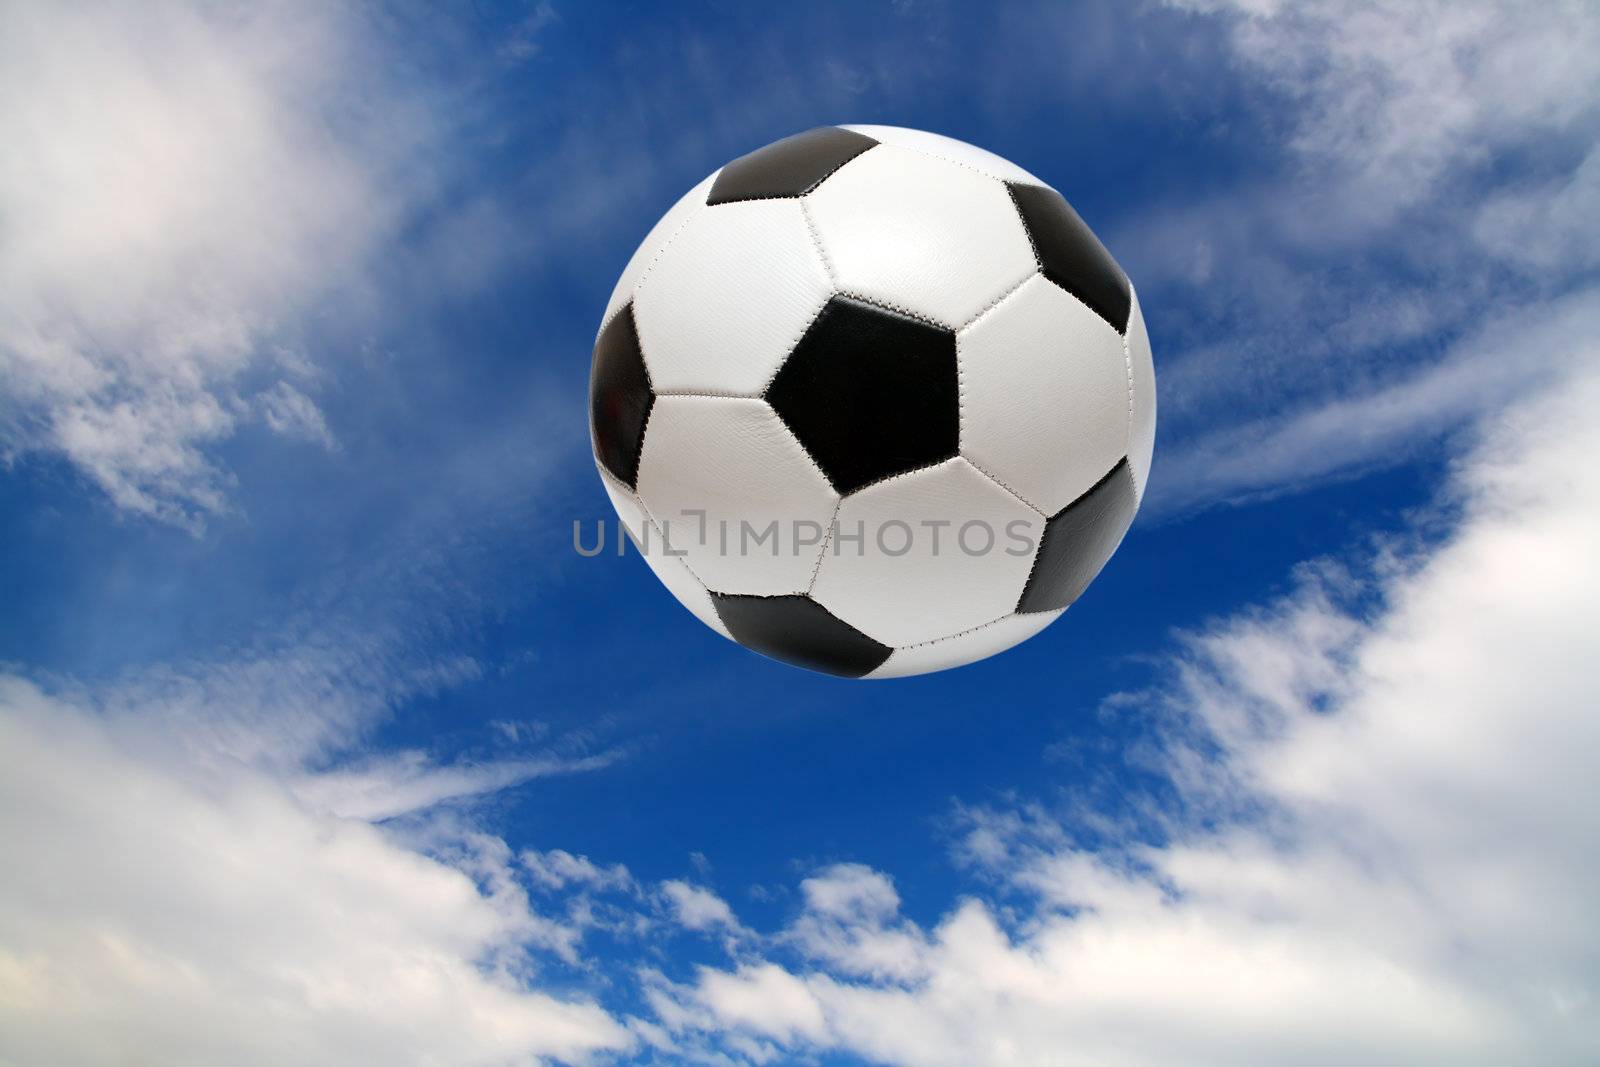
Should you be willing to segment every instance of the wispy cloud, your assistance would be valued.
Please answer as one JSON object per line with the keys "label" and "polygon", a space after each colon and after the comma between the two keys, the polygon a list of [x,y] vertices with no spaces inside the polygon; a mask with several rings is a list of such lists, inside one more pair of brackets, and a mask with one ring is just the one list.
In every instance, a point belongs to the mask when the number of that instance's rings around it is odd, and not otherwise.
{"label": "wispy cloud", "polygon": [[1410,459],[1419,447],[1547,387],[1576,359],[1575,346],[1600,333],[1600,290],[1589,289],[1528,309],[1506,312],[1482,324],[1438,359],[1395,381],[1197,435],[1163,462],[1162,486],[1151,503],[1155,514],[1171,515],[1199,505],[1291,492],[1333,476]]}
{"label": "wispy cloud", "polygon": [[605,890],[630,890],[636,889],[634,879],[622,864],[598,865],[585,856],[575,855],[562,849],[552,849],[545,851],[528,850],[522,854],[521,859],[536,885],[557,890],[575,886]]}
{"label": "wispy cloud", "polygon": [[1600,74],[1586,58],[1600,36],[1600,23],[1583,0],[1555,0],[1531,20],[1520,6],[1496,0],[1432,0],[1400,6],[1341,0],[1309,5],[1253,0],[1180,1],[1175,5],[1212,12],[1226,19],[1236,56],[1302,105],[1289,144],[1310,165],[1333,170],[1343,181],[1345,213],[1302,220],[1307,227],[1341,231],[1368,220],[1380,225],[1409,206],[1436,199],[1442,188],[1491,161],[1494,153],[1551,137],[1582,143],[1581,130],[1594,119],[1600,96]]}
{"label": "wispy cloud", "polygon": [[170,1063],[345,1064],[350,1062],[500,1064],[550,1056],[578,1062],[597,1050],[627,1048],[634,1039],[591,999],[542,993],[530,983],[542,949],[569,956],[579,932],[532,910],[510,873],[510,853],[498,839],[457,835],[431,859],[359,819],[343,818],[302,802],[288,783],[263,770],[235,762],[220,776],[133,721],[118,722],[10,676],[0,679],[0,829],[9,871],[0,884],[0,1058],[19,1063],[108,1064],[139,1060]]}
{"label": "wispy cloud", "polygon": [[310,397],[287,381],[279,381],[274,387],[259,394],[257,399],[262,416],[270,429],[285,436],[302,438],[319,444],[330,450],[337,448],[336,442],[329,429],[323,412]]}
{"label": "wispy cloud", "polygon": [[538,778],[596,770],[612,764],[618,756],[612,753],[570,758],[543,756],[528,758],[497,758],[480,762],[458,762],[440,765],[425,752],[410,750],[311,774],[292,784],[295,794],[305,803],[338,816],[368,820],[382,820],[422,811],[444,802],[477,797],[520,785]]}
{"label": "wispy cloud", "polygon": [[709,889],[680,880],[672,879],[661,883],[660,891],[668,906],[674,921],[686,929],[697,932],[711,932],[720,930],[736,932],[742,928],[728,903]]}
{"label": "wispy cloud", "polygon": [[[355,282],[361,267],[432,181],[423,147],[433,135],[429,114],[388,70],[355,10],[294,2],[236,11],[157,2],[134,10],[113,5],[6,5],[0,13],[0,93],[9,103],[0,116],[0,213],[7,221],[0,262],[0,447],[11,457],[41,450],[65,456],[121,508],[197,528],[209,514],[230,510],[231,477],[209,450],[247,421],[327,444],[332,438],[307,388],[304,359],[283,356],[320,300]],[[387,112],[362,118],[357,103],[379,100]]]}
{"label": "wispy cloud", "polygon": [[[1400,460],[1519,391],[1504,367],[1439,343],[1489,332],[1519,315],[1533,329],[1542,314],[1575,313],[1572,307],[1536,308],[1585,281],[1594,246],[1586,218],[1600,215],[1591,151],[1600,122],[1600,78],[1585,56],[1600,43],[1600,21],[1588,4],[1555,2],[1530,19],[1518,5],[1489,2],[1376,5],[1353,1],[1320,4],[1180,3],[1220,22],[1238,71],[1279,107],[1259,119],[1270,153],[1248,178],[1221,193],[1174,199],[1129,222],[1121,236],[1149,291],[1171,285],[1172,303],[1194,309],[1162,316],[1165,301],[1151,297],[1164,419],[1151,500],[1157,511],[1299,488],[1376,463]],[[1552,359],[1531,346],[1521,349],[1526,379],[1536,381]],[[1527,159],[1527,166],[1499,167],[1505,158]]]}

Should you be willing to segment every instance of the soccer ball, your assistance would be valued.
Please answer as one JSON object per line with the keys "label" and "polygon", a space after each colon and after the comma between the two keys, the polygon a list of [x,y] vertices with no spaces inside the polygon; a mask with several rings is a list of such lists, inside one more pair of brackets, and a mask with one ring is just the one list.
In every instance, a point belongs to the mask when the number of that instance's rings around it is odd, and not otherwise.
{"label": "soccer ball", "polygon": [[1040,632],[1082,593],[1114,552],[1139,506],[1150,466],[1155,430],[1155,386],[1150,347],[1136,295],[1122,270],[1062,196],[1017,165],[960,141],[916,130],[874,126],[818,127],[733,160],[692,189],[651,230],[615,285],[594,347],[591,384],[591,438],[602,479],[618,514],[655,573],[680,601],[715,631],[774,659],[839,676],[877,678],[925,673],[985,658]]}

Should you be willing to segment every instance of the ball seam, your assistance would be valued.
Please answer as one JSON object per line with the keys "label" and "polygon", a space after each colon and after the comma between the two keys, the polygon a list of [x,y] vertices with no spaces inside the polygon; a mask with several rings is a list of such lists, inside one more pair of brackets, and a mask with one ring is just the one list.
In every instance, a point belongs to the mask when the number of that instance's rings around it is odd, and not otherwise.
{"label": "ball seam", "polygon": [[[635,301],[640,289],[658,263],[665,251],[695,217],[708,208],[703,201],[690,211],[680,224],[662,242],[652,255],[650,261],[642,271],[629,292],[627,300],[603,320],[601,328],[601,333],[622,309]],[[641,339],[641,355],[643,350],[643,344]]]}
{"label": "ball seam", "polygon": [[[1021,614],[1014,610],[997,618],[962,631],[921,642],[902,646],[896,646],[894,652],[907,651],[927,647],[958,638],[967,636],[991,627]],[[1029,614],[1044,614],[1042,612]],[[1063,611],[1066,609],[1054,609]]]}
{"label": "ball seam", "polygon": [[814,589],[820,574],[820,569],[831,544],[833,531],[837,526],[838,519],[843,503],[843,496],[836,503],[836,504],[822,543],[813,567],[810,579],[804,591],[805,595],[810,596]]}
{"label": "ball seam", "polygon": [[958,334],[975,326],[983,318],[1014,294],[1035,277],[1040,276],[1040,270],[1036,263],[1026,275],[1003,291],[964,323],[956,329]]}
{"label": "ball seam", "polygon": [[[1132,373],[1130,335],[1134,315],[1140,315],[1140,310],[1137,295],[1130,282],[1129,286],[1130,298],[1130,307],[1129,328],[1123,332],[1122,341],[1127,379],[1128,408],[1125,435],[1124,456],[1132,456],[1132,427],[1134,419],[1134,386]],[[1136,499],[1142,494],[1138,475],[1130,461],[1129,472],[1134,484]]]}
{"label": "ball seam", "polygon": [[836,287],[837,279],[831,262],[810,213],[804,197],[798,199],[801,214],[811,238],[813,246],[822,264],[830,289]]}

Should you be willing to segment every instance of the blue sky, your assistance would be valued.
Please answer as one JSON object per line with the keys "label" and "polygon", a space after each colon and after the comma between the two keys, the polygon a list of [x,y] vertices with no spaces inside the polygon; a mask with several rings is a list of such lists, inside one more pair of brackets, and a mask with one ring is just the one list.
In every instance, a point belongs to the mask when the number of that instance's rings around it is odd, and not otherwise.
{"label": "blue sky", "polygon": [[[1590,1062],[1600,1050],[1600,925],[1594,918],[1593,711],[1597,390],[1600,20],[1585,4],[1418,3],[1400,9],[1336,0],[1320,4],[823,5],[777,13],[742,4],[182,7],[0,7],[0,449],[0,839],[16,865],[0,891],[0,1061],[21,1063],[196,1062],[1083,1063],[1470,1062]],[[695,623],[633,556],[576,557],[570,528],[611,514],[586,450],[587,351],[617,272],[661,210],[723,161],[796,130],[837,121],[925,127],[996,151],[1057,185],[1101,235],[1137,284],[1155,350],[1161,410],[1151,488],[1132,533],[1089,593],[1051,629],[1008,654],[953,672],[885,684],[842,683],[762,661]]]}

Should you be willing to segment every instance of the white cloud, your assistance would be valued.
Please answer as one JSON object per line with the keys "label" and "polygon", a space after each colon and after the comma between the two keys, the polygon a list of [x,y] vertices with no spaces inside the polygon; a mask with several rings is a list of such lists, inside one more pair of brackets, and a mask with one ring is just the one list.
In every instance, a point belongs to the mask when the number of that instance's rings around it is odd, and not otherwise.
{"label": "white cloud", "polygon": [[1477,214],[1473,235],[1495,254],[1540,276],[1592,268],[1600,258],[1600,214],[1593,209],[1600,203],[1600,148],[1595,148],[1571,174],[1509,190],[1491,199]]}
{"label": "white cloud", "polygon": [[[1396,461],[1502,403],[1507,369],[1482,358],[1471,366],[1440,352],[1439,339],[1486,333],[1502,320],[1537,319],[1543,301],[1572,287],[1594,261],[1600,197],[1592,148],[1600,131],[1600,75],[1589,58],[1600,45],[1600,17],[1591,3],[1555,1],[1531,18],[1524,5],[1484,0],[1383,4],[1344,0],[1305,4],[1177,1],[1172,5],[1207,12],[1219,20],[1245,86],[1268,91],[1247,98],[1267,139],[1265,158],[1284,161],[1217,195],[1153,206],[1121,236],[1147,271],[1138,278],[1151,293],[1172,282],[1186,293],[1169,316],[1160,297],[1151,297],[1163,409],[1162,443],[1150,487],[1157,510],[1295,489],[1367,466]],[[1530,378],[1561,354],[1531,357]]]}
{"label": "white cloud", "polygon": [[1594,120],[1600,101],[1600,75],[1590,58],[1600,43],[1600,20],[1586,0],[1551,0],[1531,19],[1524,5],[1498,0],[1426,0],[1405,4],[1374,3],[1369,0],[1324,0],[1310,4],[1264,0],[1174,0],[1174,6],[1213,12],[1227,19],[1235,57],[1301,106],[1288,144],[1309,166],[1333,173],[1344,211],[1299,220],[1313,232],[1351,231],[1366,223],[1383,226],[1405,207],[1437,197],[1442,187],[1492,161],[1494,152],[1542,140],[1571,138]]}
{"label": "white cloud", "polygon": [[[1154,843],[1096,852],[1073,845],[1080,814],[1049,820],[1027,810],[974,813],[968,851],[1007,901],[965,899],[925,933],[901,917],[888,880],[863,868],[832,869],[808,883],[806,908],[786,934],[798,962],[770,955],[651,987],[660,1022],[682,1042],[715,1051],[725,1033],[777,1043],[794,1056],[829,1049],[900,1064],[1588,1063],[1600,1056],[1600,927],[1592,903],[1600,867],[1600,800],[1591,763],[1600,740],[1592,677],[1600,649],[1595,605],[1600,602],[1600,421],[1600,351],[1591,331],[1568,335],[1572,375],[1486,422],[1442,497],[1459,519],[1442,543],[1381,551],[1364,566],[1307,565],[1293,594],[1185,636],[1162,688],[1112,702],[1117,714],[1145,713],[1156,730],[1148,759],[1173,782]],[[834,948],[841,940],[858,954],[874,947],[907,965],[870,973]],[[821,918],[837,925],[833,942],[795,933]]]}
{"label": "white cloud", "polygon": [[263,419],[273,431],[286,436],[299,438],[320,444],[330,450],[338,447],[328,427],[324,414],[311,398],[286,381],[279,381],[273,388],[262,393],[257,398]]}
{"label": "white cloud", "polygon": [[516,786],[541,777],[599,769],[614,761],[612,753],[567,759],[545,756],[526,758],[498,758],[487,761],[439,765],[424,752],[409,750],[306,776],[292,785],[297,796],[309,805],[341,817],[368,820],[382,820],[426,809],[442,802],[470,798]]}
{"label": "white cloud", "polygon": [[521,861],[535,882],[548,889],[562,889],[573,885],[603,889],[632,890],[636,884],[625,866],[618,864],[603,866],[594,863],[585,856],[578,856],[561,849],[552,849],[545,851],[528,850],[522,854]]}
{"label": "white cloud", "polygon": [[441,764],[415,752],[359,754],[375,727],[412,699],[481,677],[480,664],[466,657],[419,659],[410,651],[426,622],[392,615],[380,626],[321,617],[291,617],[272,642],[223,661],[151,668],[96,687],[56,680],[49,691],[0,671],[0,854],[7,856],[7,877],[0,880],[0,1062],[84,1065],[138,1061],[188,1063],[523,1063],[542,1056],[583,1063],[591,1050],[625,1048],[634,1039],[605,1009],[571,991],[586,932],[600,923],[584,898],[529,900],[525,867],[502,839],[481,831],[462,801],[550,774],[598,769],[613,756],[562,756],[500,744],[495,757]]}
{"label": "white cloud", "polygon": [[790,1044],[799,1040],[818,1042],[825,1040],[828,1028],[822,1007],[806,983],[779,966],[765,963],[743,966],[732,974],[709,969],[702,972],[695,996],[717,1023],[736,1028],[743,1028]]}
{"label": "white cloud", "polygon": [[1336,474],[1403,460],[1423,441],[1439,437],[1543,388],[1572,361],[1575,339],[1600,335],[1600,290],[1589,289],[1555,301],[1497,316],[1454,345],[1438,360],[1397,381],[1285,413],[1242,422],[1199,435],[1162,463],[1161,483],[1151,504],[1157,512],[1174,512],[1200,504],[1294,490]]}
{"label": "white cloud", "polygon": [[408,638],[427,625],[416,615],[394,613],[380,624],[294,615],[278,626],[275,640],[239,651],[232,659],[150,667],[82,696],[113,723],[130,723],[153,744],[181,752],[198,766],[225,768],[242,762],[288,781],[310,768],[327,769],[347,757],[398,704],[480,677],[478,662],[462,656],[418,657],[410,653]]}
{"label": "white cloud", "polygon": [[560,18],[548,0],[539,0],[528,14],[515,25],[499,47],[498,52],[505,59],[512,62],[523,62],[538,54],[542,50],[538,38],[547,27]]}
{"label": "white cloud", "polygon": [[691,931],[707,932],[719,929],[737,931],[740,925],[730,906],[711,890],[676,879],[663,881],[660,890],[678,924]]}
{"label": "white cloud", "polygon": [[879,873],[859,864],[842,863],[831,866],[802,882],[801,887],[808,913],[836,919],[876,919],[897,912],[900,900],[891,881]]}
{"label": "white cloud", "polygon": [[802,881],[801,886],[805,907],[786,932],[785,940],[797,947],[806,957],[829,965],[836,973],[873,978],[908,980],[922,975],[921,932],[898,917],[900,899],[889,877],[861,864],[837,863]]}
{"label": "white cloud", "polygon": [[[427,118],[361,47],[373,38],[355,12],[327,5],[286,3],[246,8],[199,7],[160,2],[132,8],[110,4],[6,5],[0,9],[0,178],[0,213],[7,221],[0,257],[0,448],[10,455],[39,451],[62,454],[125,509],[196,527],[207,514],[228,510],[231,478],[208,457],[207,448],[259,412],[272,428],[330,444],[324,418],[311,398],[284,379],[271,351],[318,301],[349,282],[428,179],[416,149],[429,135]],[[373,98],[383,100],[384,113],[357,117]],[[258,405],[243,393],[261,388]]]}
{"label": "white cloud", "polygon": [[0,882],[0,1058],[8,1062],[82,1065],[138,1062],[263,1064],[444,1063],[497,1065],[548,1056],[577,1062],[633,1042],[626,1030],[592,1001],[543,994],[529,984],[538,964],[530,946],[562,951],[562,926],[533,913],[507,873],[509,853],[498,839],[463,837],[451,864],[428,858],[369,825],[308,808],[274,776],[237,762],[214,774],[134,719],[109,719],[10,676],[0,680],[0,835],[8,873]]}

